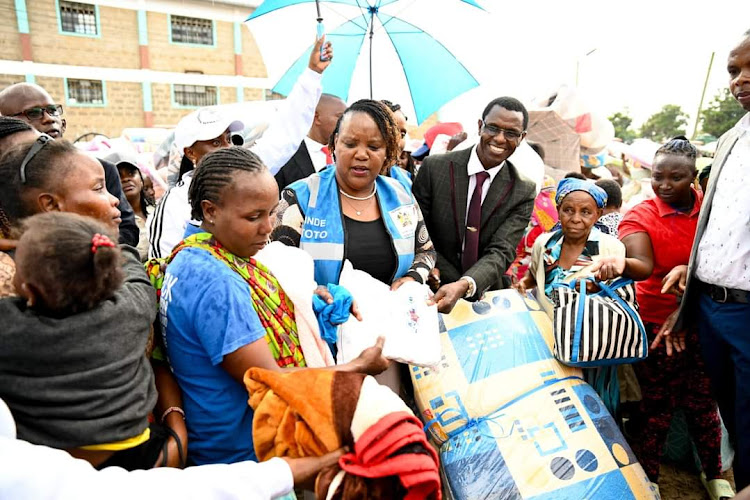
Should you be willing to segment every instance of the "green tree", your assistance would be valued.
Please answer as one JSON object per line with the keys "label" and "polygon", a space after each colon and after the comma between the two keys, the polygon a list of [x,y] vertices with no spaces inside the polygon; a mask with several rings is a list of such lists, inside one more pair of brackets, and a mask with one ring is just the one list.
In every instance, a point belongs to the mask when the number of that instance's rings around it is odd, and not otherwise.
{"label": "green tree", "polygon": [[703,133],[711,135],[718,138],[737,123],[745,113],[743,109],[731,94],[728,89],[724,89],[716,94],[711,103],[701,114],[701,129]]}
{"label": "green tree", "polygon": [[628,115],[628,111],[624,110],[623,112],[617,112],[608,117],[614,128],[615,132],[615,137],[619,138],[624,142],[629,143],[633,141],[636,136],[635,132],[630,127],[632,123],[632,118]]}
{"label": "green tree", "polygon": [[663,142],[677,135],[686,135],[686,130],[688,115],[677,105],[670,104],[663,106],[661,110],[654,114],[642,125],[640,133],[642,137],[648,138],[656,142]]}

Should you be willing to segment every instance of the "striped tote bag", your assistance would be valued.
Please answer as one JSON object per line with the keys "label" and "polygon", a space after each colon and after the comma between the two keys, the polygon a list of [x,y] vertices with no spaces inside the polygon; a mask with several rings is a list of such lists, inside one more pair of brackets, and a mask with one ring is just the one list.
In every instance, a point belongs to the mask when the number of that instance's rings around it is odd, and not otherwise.
{"label": "striped tote bag", "polygon": [[[648,342],[644,326],[639,316],[633,280],[620,278],[609,284],[595,281],[592,277],[554,284],[551,299],[554,305],[553,325],[555,338],[554,354],[557,359],[567,365],[581,367],[594,367],[630,363],[647,358]],[[586,291],[586,281],[593,281],[600,287],[600,291],[592,294]]]}

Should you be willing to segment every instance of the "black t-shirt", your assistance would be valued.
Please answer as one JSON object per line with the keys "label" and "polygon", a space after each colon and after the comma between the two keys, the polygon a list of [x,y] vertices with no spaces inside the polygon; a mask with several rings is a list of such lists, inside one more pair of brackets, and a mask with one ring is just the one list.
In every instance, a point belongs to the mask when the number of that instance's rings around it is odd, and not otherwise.
{"label": "black t-shirt", "polygon": [[363,222],[344,216],[344,224],[347,235],[345,256],[352,264],[355,269],[367,272],[373,277],[382,282],[390,285],[397,269],[397,261],[390,235],[387,231],[382,218],[373,221]]}

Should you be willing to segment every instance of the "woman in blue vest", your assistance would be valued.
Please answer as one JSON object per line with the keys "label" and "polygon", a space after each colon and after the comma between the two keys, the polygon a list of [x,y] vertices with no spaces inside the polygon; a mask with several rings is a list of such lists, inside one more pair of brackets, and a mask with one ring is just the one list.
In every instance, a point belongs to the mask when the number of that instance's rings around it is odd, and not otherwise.
{"label": "woman in blue vest", "polygon": [[380,101],[360,100],[348,108],[340,119],[330,145],[336,168],[329,168],[290,185],[282,193],[273,239],[306,250],[315,259],[315,279],[319,285],[337,284],[344,260],[348,259],[355,268],[366,272],[395,289],[408,279],[424,283],[435,262],[436,254],[425,225],[418,205],[410,192],[397,180],[379,174],[384,167],[394,165],[400,150],[401,134],[389,109]]}

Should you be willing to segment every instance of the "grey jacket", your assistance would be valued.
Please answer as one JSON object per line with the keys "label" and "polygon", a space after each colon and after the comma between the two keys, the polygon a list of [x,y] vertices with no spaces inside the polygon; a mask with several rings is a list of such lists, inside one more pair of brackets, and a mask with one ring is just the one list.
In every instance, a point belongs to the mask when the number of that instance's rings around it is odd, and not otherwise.
{"label": "grey jacket", "polygon": [[725,164],[742,132],[739,127],[735,126],[724,134],[719,140],[713,162],[709,179],[697,225],[696,233],[691,251],[688,270],[687,286],[679,310],[679,317],[676,329],[681,329],[689,319],[689,315],[697,309],[692,305],[697,297],[696,282],[697,254],[700,243],[710,218],[712,201],[721,172]]}
{"label": "grey jacket", "polygon": [[9,406],[17,425],[19,438],[34,443],[63,449],[119,441],[139,435],[148,427],[147,417],[157,401],[153,373],[145,353],[151,326],[156,314],[156,295],[134,248],[123,246],[125,281],[115,295],[91,310],[61,319],[42,316],[26,307],[25,300],[17,297],[0,299],[0,396]]}

